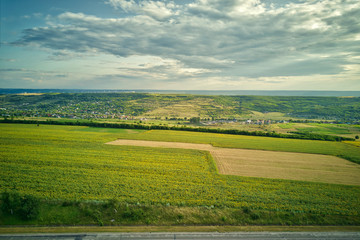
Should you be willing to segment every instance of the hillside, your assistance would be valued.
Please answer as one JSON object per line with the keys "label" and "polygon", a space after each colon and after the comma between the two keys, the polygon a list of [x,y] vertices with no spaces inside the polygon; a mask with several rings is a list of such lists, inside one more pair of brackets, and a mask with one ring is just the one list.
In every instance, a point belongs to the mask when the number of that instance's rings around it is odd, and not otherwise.
{"label": "hillside", "polygon": [[333,120],[348,122],[357,122],[360,118],[360,98],[356,97],[309,97],[265,96],[214,96],[171,94],[127,93],[45,93],[47,94],[23,95],[10,94],[0,95],[0,115],[9,117],[14,116],[23,117],[56,117],[61,118],[65,117],[86,119],[91,118],[124,118],[143,117],[157,119],[188,119],[192,117],[199,117],[203,119],[232,119],[261,118],[267,119],[280,118],[287,119],[291,118]]}

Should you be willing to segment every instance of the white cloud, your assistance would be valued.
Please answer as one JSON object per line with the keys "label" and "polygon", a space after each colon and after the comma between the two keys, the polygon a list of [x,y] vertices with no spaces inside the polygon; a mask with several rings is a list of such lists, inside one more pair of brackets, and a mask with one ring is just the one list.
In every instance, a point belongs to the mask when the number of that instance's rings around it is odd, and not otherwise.
{"label": "white cloud", "polygon": [[140,14],[144,14],[153,18],[157,20],[163,20],[167,19],[173,15],[175,14],[174,10],[176,6],[173,2],[155,1],[150,0],[146,0],[140,1],[137,3],[133,0],[108,0],[107,3],[114,7],[116,9],[121,9],[125,11],[126,12],[130,12]]}
{"label": "white cloud", "polygon": [[[171,1],[135,0],[108,0],[106,3],[125,14],[118,18],[105,18],[81,13],[65,12],[55,17],[48,17],[48,26],[24,30],[24,36],[13,44],[22,46],[33,45],[53,51],[58,59],[104,55],[120,57],[122,66],[114,68],[111,74],[112,78],[122,79],[128,77],[140,80],[159,79],[163,81],[179,81],[179,85],[185,86],[189,80],[200,83],[206,83],[210,86],[244,87],[269,88],[299,86],[296,82],[305,82],[299,78],[315,79],[322,83],[321,77],[339,83],[334,76],[339,76],[350,81],[355,77],[354,72],[359,69],[358,60],[360,53],[358,45],[360,26],[360,2],[353,0],[321,0],[291,2],[283,5],[259,0],[200,0],[181,5]],[[139,64],[129,65],[136,57]]]}
{"label": "white cloud", "polygon": [[131,0],[109,0],[105,3],[112,5],[115,9],[119,9],[120,8],[126,11],[133,11],[136,5],[135,1]]}

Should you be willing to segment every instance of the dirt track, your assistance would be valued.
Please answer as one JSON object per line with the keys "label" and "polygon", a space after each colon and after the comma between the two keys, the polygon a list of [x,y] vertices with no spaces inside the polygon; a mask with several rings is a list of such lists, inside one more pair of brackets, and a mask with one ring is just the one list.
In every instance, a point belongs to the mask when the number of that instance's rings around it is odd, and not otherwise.
{"label": "dirt track", "polygon": [[298,153],[267,151],[257,150],[222,148],[218,148],[208,144],[200,144],[173,142],[145,141],[141,140],[128,140],[122,139],[107,143],[113,145],[124,145],[154,147],[192,149],[209,151],[215,159],[220,174],[222,174],[257,177],[311,181],[318,182],[344,184],[351,185],[360,185],[360,166],[343,159],[333,156],[314,154]]}

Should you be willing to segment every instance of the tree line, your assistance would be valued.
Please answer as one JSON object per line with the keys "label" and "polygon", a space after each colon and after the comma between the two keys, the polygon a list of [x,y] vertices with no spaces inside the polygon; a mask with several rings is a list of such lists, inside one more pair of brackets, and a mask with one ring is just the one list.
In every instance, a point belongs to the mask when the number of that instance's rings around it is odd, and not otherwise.
{"label": "tree line", "polygon": [[302,139],[312,140],[333,141],[354,141],[354,138],[349,138],[337,136],[308,133],[295,132],[292,134],[284,134],[273,132],[253,131],[249,131],[233,129],[221,129],[198,127],[198,128],[186,126],[178,126],[156,125],[146,125],[138,123],[134,124],[128,123],[114,123],[78,121],[66,121],[66,122],[47,119],[46,121],[38,120],[12,119],[2,119],[0,123],[9,123],[32,124],[61,125],[84,126],[106,128],[134,129],[155,130],[169,130],[184,131],[201,132],[216,133],[225,134],[240,135],[255,136],[272,137],[279,138]]}

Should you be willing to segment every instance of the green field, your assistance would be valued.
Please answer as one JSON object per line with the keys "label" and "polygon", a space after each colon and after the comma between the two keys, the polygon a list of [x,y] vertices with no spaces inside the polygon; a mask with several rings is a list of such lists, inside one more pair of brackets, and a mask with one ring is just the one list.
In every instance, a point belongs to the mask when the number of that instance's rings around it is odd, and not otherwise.
{"label": "green field", "polygon": [[[216,147],[234,148],[255,149],[275,151],[295,152],[308,153],[331,155],[342,157],[357,163],[360,163],[360,153],[359,149],[349,144],[338,142],[332,142],[308,140],[274,138],[250,136],[244,136],[224,134],[200,133],[181,131],[150,130],[138,135],[119,134],[117,138],[148,140],[161,141],[182,142],[211,144]],[[90,128],[86,129],[83,131],[94,131]]]}
{"label": "green field", "polygon": [[275,126],[279,128],[288,130],[289,131],[299,131],[305,133],[312,133],[326,135],[337,135],[341,136],[352,135],[360,134],[360,129],[359,125],[337,124],[315,123],[285,123],[281,124],[276,124]]}
{"label": "green field", "polygon": [[[170,216],[179,216],[166,222],[160,219],[166,216],[147,215],[146,221],[140,217],[125,221],[125,223],[200,224],[346,224],[360,224],[360,187],[306,182],[221,175],[217,173],[213,160],[208,152],[182,149],[164,149],[144,147],[115,146],[103,144],[120,138],[201,143],[210,143],[216,146],[316,153],[347,156],[356,162],[360,161],[360,152],[358,148],[344,143],[317,141],[282,139],[173,131],[152,131],[96,128],[69,126],[0,124],[0,188],[1,192],[14,190],[22,194],[30,194],[45,201],[98,201],[103,202],[110,199],[117,201],[126,210],[126,206],[147,206],[144,212],[159,210]],[[49,224],[44,212],[41,219],[36,224]],[[3,216],[0,223],[5,224],[14,223]],[[110,224],[110,218],[104,217],[103,223]],[[115,214],[113,209],[99,210]],[[51,211],[60,212],[59,207],[53,207]],[[249,213],[249,218],[242,217]],[[95,209],[101,208],[96,204]]]}

